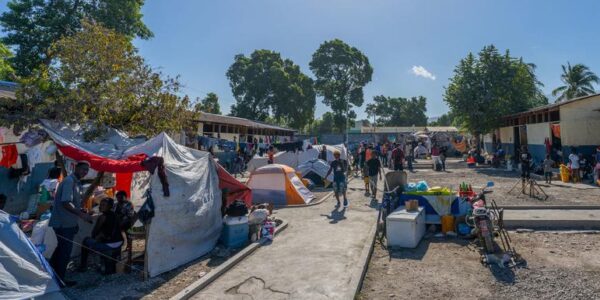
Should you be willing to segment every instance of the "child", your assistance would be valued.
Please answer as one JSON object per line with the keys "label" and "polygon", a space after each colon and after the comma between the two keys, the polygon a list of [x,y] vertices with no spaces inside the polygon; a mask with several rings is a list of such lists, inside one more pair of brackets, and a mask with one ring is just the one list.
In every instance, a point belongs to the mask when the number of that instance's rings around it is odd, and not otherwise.
{"label": "child", "polygon": [[552,172],[552,166],[553,166],[555,162],[551,159],[549,154],[547,154],[545,160],[543,161],[544,175],[546,183],[551,184],[551,180],[553,175]]}

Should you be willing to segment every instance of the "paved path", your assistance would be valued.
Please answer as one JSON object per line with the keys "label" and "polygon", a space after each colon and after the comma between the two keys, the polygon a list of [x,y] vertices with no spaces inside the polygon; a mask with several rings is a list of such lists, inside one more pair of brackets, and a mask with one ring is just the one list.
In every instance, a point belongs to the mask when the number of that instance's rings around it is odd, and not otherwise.
{"label": "paved path", "polygon": [[540,229],[544,228],[559,229],[600,229],[600,210],[596,209],[533,209],[529,210],[525,209],[506,209],[504,212],[504,223],[507,228],[521,228]]}
{"label": "paved path", "polygon": [[366,263],[365,246],[369,247],[372,240],[378,212],[370,202],[370,198],[364,196],[363,183],[359,178],[349,182],[348,198],[351,206],[347,209],[334,209],[336,199],[332,196],[321,204],[302,208],[288,208],[277,210],[275,215],[289,222],[288,228],[278,235],[271,245],[263,246],[192,298],[199,299],[352,299],[364,267]]}

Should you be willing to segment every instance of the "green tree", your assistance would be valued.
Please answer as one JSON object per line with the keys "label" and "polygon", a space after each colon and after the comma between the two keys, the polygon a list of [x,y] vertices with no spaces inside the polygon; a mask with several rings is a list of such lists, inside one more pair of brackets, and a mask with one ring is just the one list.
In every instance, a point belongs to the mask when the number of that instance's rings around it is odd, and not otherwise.
{"label": "green tree", "polygon": [[2,80],[11,81],[15,79],[11,78],[14,76],[14,70],[11,65],[9,61],[9,59],[13,56],[12,53],[4,44],[0,43],[0,80]]}
{"label": "green tree", "polygon": [[11,60],[18,76],[26,76],[32,74],[33,70],[43,64],[47,65],[51,60],[48,51],[51,45],[66,35],[71,35],[81,30],[83,20],[101,24],[126,36],[130,39],[137,37],[144,39],[152,37],[152,33],[142,21],[141,9],[145,0],[11,0],[7,5],[9,9],[0,16],[0,22],[6,35],[2,40],[6,45],[14,47],[15,55]]}
{"label": "green tree", "polygon": [[442,115],[435,121],[429,123],[428,125],[433,126],[452,126],[453,124],[454,117],[452,113],[450,112],[449,112]]}
{"label": "green tree", "polygon": [[373,103],[367,105],[366,112],[369,117],[376,117],[376,126],[424,126],[427,124],[426,107],[426,98],[422,96],[412,97],[409,99],[400,97],[394,98],[381,95],[373,97]]}
{"label": "green tree", "polygon": [[53,119],[72,124],[91,124],[91,134],[95,134],[109,126],[124,130],[131,134],[142,134],[153,135],[163,131],[177,131],[190,122],[189,101],[176,95],[179,88],[178,78],[169,78],[153,71],[138,54],[128,38],[112,30],[83,22],[83,29],[72,36],[66,36],[52,45],[49,52],[52,59],[50,66],[37,69],[33,75],[22,80],[15,100],[0,100],[0,123],[5,126],[11,124],[20,129],[37,123],[38,119]]}
{"label": "green tree", "polygon": [[[326,134],[335,133],[334,122],[334,116],[332,112],[327,112],[322,115],[322,117],[317,119],[312,120],[309,124],[306,125],[304,132],[310,135],[318,136],[322,134]],[[336,132],[339,133],[341,132]]]}
{"label": "green tree", "polygon": [[552,96],[558,96],[556,102],[589,95],[596,93],[593,86],[594,83],[598,84],[600,81],[599,77],[586,66],[582,64],[578,64],[571,66],[569,62],[566,66],[562,65],[563,72],[561,76],[561,81],[565,84],[557,88],[552,91]]}
{"label": "green tree", "polygon": [[358,49],[349,45],[338,39],[324,42],[315,52],[309,65],[311,70],[316,77],[315,88],[318,94],[323,97],[323,103],[332,109],[336,129],[343,133],[352,121],[356,118],[356,113],[351,109],[355,106],[360,107],[364,103],[363,88],[367,83],[371,81],[373,70],[367,57]]}
{"label": "green tree", "polygon": [[282,59],[279,53],[268,50],[256,50],[248,57],[241,54],[236,56],[234,62],[227,71],[227,75],[236,102],[231,109],[231,115],[235,116],[264,121],[271,117],[276,123],[299,129],[304,128],[314,117],[316,98],[312,79],[301,72],[300,68],[288,59]]}
{"label": "green tree", "polygon": [[520,58],[512,57],[508,50],[503,55],[492,45],[484,47],[479,53],[477,57],[471,53],[461,60],[455,69],[449,85],[445,90],[444,100],[449,106],[455,117],[455,121],[477,137],[481,134],[489,132],[500,125],[501,117],[505,115],[520,112],[542,104],[548,104],[540,89],[541,85],[535,75],[535,65],[526,63]]}
{"label": "green tree", "polygon": [[212,92],[207,94],[207,96],[195,104],[195,111],[200,112],[200,111],[215,114],[221,114],[219,100],[218,96],[214,93],[213,94]]}

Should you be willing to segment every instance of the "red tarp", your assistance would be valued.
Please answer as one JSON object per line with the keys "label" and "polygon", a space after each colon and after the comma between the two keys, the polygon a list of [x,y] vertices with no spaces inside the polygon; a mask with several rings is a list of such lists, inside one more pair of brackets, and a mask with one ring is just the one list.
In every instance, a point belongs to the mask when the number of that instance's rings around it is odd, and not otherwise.
{"label": "red tarp", "polygon": [[219,179],[219,189],[227,189],[227,194],[226,198],[227,200],[226,205],[230,205],[232,203],[236,200],[243,200],[247,207],[252,206],[252,196],[251,189],[245,185],[240,182],[229,173],[219,164],[215,163],[217,167],[217,171]]}
{"label": "red tarp", "polygon": [[99,172],[124,173],[147,171],[147,169],[141,163],[148,157],[145,153],[133,155],[122,160],[111,159],[96,155],[90,153],[70,146],[62,146],[57,144],[58,149],[66,156],[76,161],[85,161],[89,163],[91,168]]}

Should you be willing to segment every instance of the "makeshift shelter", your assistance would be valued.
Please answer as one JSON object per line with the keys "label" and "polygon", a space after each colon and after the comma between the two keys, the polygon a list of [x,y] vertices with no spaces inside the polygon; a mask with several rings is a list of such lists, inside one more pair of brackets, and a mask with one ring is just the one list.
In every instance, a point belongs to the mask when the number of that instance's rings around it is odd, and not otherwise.
{"label": "makeshift shelter", "polygon": [[277,164],[271,164],[258,168],[252,172],[247,184],[252,190],[254,203],[272,203],[277,206],[296,205],[308,204],[314,199],[314,195],[305,187],[300,179],[296,175],[294,170],[288,166]]}
{"label": "makeshift shelter", "polygon": [[59,293],[59,288],[57,279],[54,275],[53,271],[46,260],[38,251],[23,232],[19,229],[17,224],[11,220],[9,214],[0,209],[0,299],[23,299],[36,298],[54,293]]}
{"label": "makeshift shelter", "polygon": [[[294,168],[296,168],[298,164],[298,153],[292,152],[277,152],[274,156],[274,164],[280,164],[285,165]],[[247,163],[247,169],[250,173],[255,170],[268,164],[268,157],[265,153],[262,157],[257,154]]]}
{"label": "makeshift shelter", "polygon": [[[317,151],[317,156],[319,152],[321,152],[323,147],[326,147],[327,155],[327,162],[330,162],[334,160],[334,156],[333,155],[335,151],[339,151],[340,153],[340,158],[343,160],[347,160],[348,154],[347,147],[343,144],[339,144],[337,145],[315,145],[311,146]],[[315,157],[316,158],[319,156]]]}
{"label": "makeshift shelter", "polygon": [[[133,194],[131,200],[137,208],[148,198],[136,196],[147,190],[151,192],[154,215],[147,227],[145,268],[148,275],[152,277],[175,268],[207,253],[213,249],[220,235],[222,226],[221,207],[221,192],[217,166],[209,153],[189,148],[176,144],[169,136],[164,133],[142,143],[131,140],[119,133],[116,139],[91,143],[85,142],[71,129],[65,126],[43,122],[44,128],[57,145],[61,153],[66,157],[76,161],[87,161],[95,171],[117,173],[117,186]],[[140,172],[146,173],[151,170],[150,176],[133,176]]]}
{"label": "makeshift shelter", "polygon": [[252,192],[250,188],[239,181],[235,178],[223,168],[220,164],[216,164],[219,178],[219,188],[222,190],[226,190],[227,192],[226,199],[227,197],[226,205],[228,206],[236,200],[242,200],[246,205],[248,207],[252,206]]}
{"label": "makeshift shelter", "polygon": [[315,184],[320,185],[328,186],[333,180],[333,172],[327,176],[330,167],[325,161],[318,159],[313,159],[300,164],[298,166],[296,170],[301,174],[303,178],[307,178],[313,181]]}

